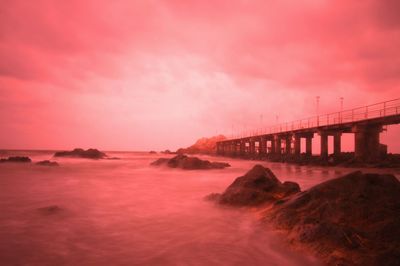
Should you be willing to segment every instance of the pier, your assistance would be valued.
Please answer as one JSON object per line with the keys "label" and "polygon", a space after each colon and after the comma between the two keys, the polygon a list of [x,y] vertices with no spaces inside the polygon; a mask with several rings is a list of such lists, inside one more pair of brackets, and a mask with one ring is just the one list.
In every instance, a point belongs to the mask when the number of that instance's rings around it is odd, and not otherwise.
{"label": "pier", "polygon": [[312,140],[316,135],[320,135],[320,155],[321,159],[328,159],[328,137],[333,135],[333,155],[338,157],[341,153],[341,138],[343,133],[353,133],[355,146],[354,155],[356,160],[362,162],[371,162],[378,161],[380,157],[387,153],[387,146],[380,143],[380,134],[386,125],[400,124],[400,98],[365,106],[312,117],[291,122],[284,123],[235,136],[223,141],[217,142],[217,154],[224,156],[244,158],[263,158],[272,155],[277,156],[285,154],[289,154],[293,156],[301,156],[301,139],[305,138],[305,156],[312,156]]}

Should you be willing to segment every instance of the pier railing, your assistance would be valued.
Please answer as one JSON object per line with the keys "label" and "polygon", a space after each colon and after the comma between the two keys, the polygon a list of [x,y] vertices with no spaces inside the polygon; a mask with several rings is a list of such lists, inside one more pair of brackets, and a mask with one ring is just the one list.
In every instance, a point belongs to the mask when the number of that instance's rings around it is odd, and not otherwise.
{"label": "pier railing", "polygon": [[238,134],[231,135],[231,139],[243,138],[247,137],[267,134],[271,134],[287,132],[303,129],[342,124],[378,118],[387,117],[395,115],[400,115],[400,98],[391,100],[346,110],[315,116],[290,122],[283,123],[264,128],[259,128],[242,132]]}

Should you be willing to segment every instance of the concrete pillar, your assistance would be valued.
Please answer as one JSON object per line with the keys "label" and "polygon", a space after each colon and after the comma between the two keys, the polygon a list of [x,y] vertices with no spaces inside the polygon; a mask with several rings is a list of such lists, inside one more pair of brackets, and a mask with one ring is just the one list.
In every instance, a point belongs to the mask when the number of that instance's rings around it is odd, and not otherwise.
{"label": "concrete pillar", "polygon": [[307,156],[311,156],[312,154],[312,137],[308,136],[307,138],[306,136],[306,154]]}
{"label": "concrete pillar", "polygon": [[271,144],[271,152],[269,153],[274,154],[276,153],[276,151],[275,143],[274,139],[272,139],[270,140]]}
{"label": "concrete pillar", "polygon": [[243,140],[240,140],[240,156],[245,156],[245,143],[247,143]]}
{"label": "concrete pillar", "polygon": [[255,141],[254,139],[250,139],[249,142],[250,146],[249,147],[249,151],[250,155],[255,155]]}
{"label": "concrete pillar", "polygon": [[320,133],[321,141],[321,158],[326,159],[328,158],[328,134],[323,132]]}
{"label": "concrete pillar", "polygon": [[339,156],[341,152],[341,137],[342,133],[340,132],[338,132],[334,134],[334,154],[335,156]]}
{"label": "concrete pillar", "polygon": [[261,137],[259,141],[259,155],[261,156],[266,154],[267,152],[267,142],[265,138],[266,137]]}
{"label": "concrete pillar", "polygon": [[298,155],[296,156],[300,155],[301,151],[301,137],[299,135],[295,135],[294,150],[295,155]]}
{"label": "concrete pillar", "polygon": [[382,130],[382,126],[378,125],[372,125],[370,126],[357,126],[355,129],[355,158],[360,161],[369,162],[375,161],[379,159],[380,150],[379,135]]}
{"label": "concrete pillar", "polygon": [[276,135],[274,137],[274,146],[275,154],[281,154],[281,140],[280,136]]}
{"label": "concrete pillar", "polygon": [[285,150],[286,154],[290,154],[291,152],[291,146],[292,138],[289,134],[289,136],[286,136],[285,141]]}

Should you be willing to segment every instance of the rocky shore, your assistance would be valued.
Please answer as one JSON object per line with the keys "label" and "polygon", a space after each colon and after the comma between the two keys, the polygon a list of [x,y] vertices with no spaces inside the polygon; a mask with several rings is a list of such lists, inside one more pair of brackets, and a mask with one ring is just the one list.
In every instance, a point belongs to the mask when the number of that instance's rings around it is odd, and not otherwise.
{"label": "rocky shore", "polygon": [[400,182],[395,176],[366,173],[357,171],[335,179],[327,181],[302,192],[297,184],[292,182],[280,182],[270,170],[260,165],[256,166],[243,176],[238,178],[221,194],[212,194],[206,197],[222,205],[239,206],[257,206],[262,221],[272,225],[277,229],[283,231],[288,242],[298,248],[309,250],[320,258],[328,265],[400,265]]}

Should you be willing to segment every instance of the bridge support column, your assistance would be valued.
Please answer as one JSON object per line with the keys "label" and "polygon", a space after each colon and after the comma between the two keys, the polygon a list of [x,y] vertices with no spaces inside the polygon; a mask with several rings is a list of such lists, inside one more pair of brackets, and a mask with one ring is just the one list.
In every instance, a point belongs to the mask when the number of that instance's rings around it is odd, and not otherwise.
{"label": "bridge support column", "polygon": [[292,137],[293,136],[289,135],[285,137],[285,150],[286,154],[290,154],[291,152],[291,147]]}
{"label": "bridge support column", "polygon": [[301,151],[301,136],[297,135],[295,135],[294,150],[295,155],[298,156],[300,155]]}
{"label": "bridge support column", "polygon": [[271,154],[275,154],[276,153],[275,140],[273,139],[270,140],[271,144],[270,154],[271,152]]}
{"label": "bridge support column", "polygon": [[255,154],[255,140],[251,139],[249,141],[249,154],[252,156],[256,155]]}
{"label": "bridge support column", "polygon": [[281,140],[280,136],[276,135],[274,137],[274,153],[277,154],[281,154]]}
{"label": "bridge support column", "polygon": [[369,162],[375,161],[379,159],[380,149],[379,136],[382,129],[382,125],[372,125],[370,126],[356,126],[354,130],[355,132],[355,158],[360,161]]}
{"label": "bridge support column", "polygon": [[312,154],[312,136],[308,136],[310,137],[306,137],[306,154],[307,156],[311,156]]}
{"label": "bridge support column", "polygon": [[261,137],[259,143],[259,156],[264,156],[267,152],[267,142],[265,138],[266,137]]}
{"label": "bridge support column", "polygon": [[240,143],[240,155],[241,157],[245,156],[245,144],[246,144],[245,140],[241,140]]}
{"label": "bridge support column", "polygon": [[328,157],[328,134],[324,132],[322,132],[320,133],[321,141],[321,154],[320,154],[322,159],[327,159]]}
{"label": "bridge support column", "polygon": [[335,156],[339,156],[341,153],[341,137],[342,133],[340,132],[338,132],[334,134],[334,154]]}

